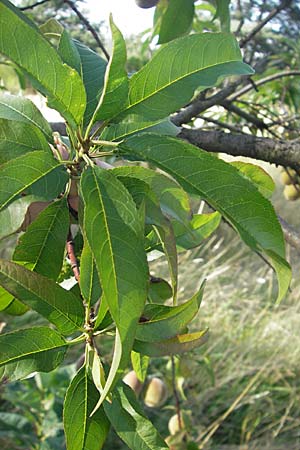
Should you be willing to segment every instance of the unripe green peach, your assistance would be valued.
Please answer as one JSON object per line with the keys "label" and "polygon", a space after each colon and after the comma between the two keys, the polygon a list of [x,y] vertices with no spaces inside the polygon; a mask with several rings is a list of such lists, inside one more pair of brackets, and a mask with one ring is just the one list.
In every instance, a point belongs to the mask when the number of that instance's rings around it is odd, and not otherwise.
{"label": "unripe green peach", "polygon": [[146,390],[144,396],[144,401],[145,405],[152,408],[156,407],[160,407],[165,401],[167,397],[167,389],[165,383],[161,379],[157,377],[153,377],[149,382],[146,388]]}
{"label": "unripe green peach", "polygon": [[287,200],[294,201],[300,198],[300,189],[298,186],[298,190],[293,184],[285,186],[284,191],[284,195]]}
{"label": "unripe green peach", "polygon": [[281,172],[280,179],[281,183],[285,185],[290,185],[296,182],[297,180],[297,174],[295,170],[288,170],[288,172],[285,171]]}
{"label": "unripe green peach", "polygon": [[126,374],[123,378],[123,382],[125,383],[135,392],[136,396],[138,396],[142,390],[143,384],[138,378],[134,370],[132,370]]}

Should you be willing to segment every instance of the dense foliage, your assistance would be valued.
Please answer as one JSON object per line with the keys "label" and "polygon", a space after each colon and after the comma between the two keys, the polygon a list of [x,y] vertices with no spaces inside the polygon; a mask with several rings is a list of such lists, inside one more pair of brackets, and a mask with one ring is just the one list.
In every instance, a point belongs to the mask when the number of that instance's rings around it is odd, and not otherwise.
{"label": "dense foliage", "polygon": [[[45,319],[42,325],[19,329],[0,336],[0,370],[4,382],[20,380],[35,372],[54,372],[74,346],[85,346],[85,358],[67,390],[64,403],[64,428],[68,450],[102,448],[111,425],[130,449],[162,449],[168,447],[141,408],[134,394],[120,379],[131,361],[138,376],[143,381],[149,357],[175,356],[192,350],[206,342],[207,329],[189,332],[188,326],[198,312],[204,291],[204,282],[189,300],[177,304],[178,274],[178,252],[197,247],[216,230],[222,217],[229,223],[248,247],[263,257],[274,269],[278,282],[277,300],[281,301],[289,288],[291,272],[286,260],[283,234],[269,197],[274,187],[271,179],[263,170],[247,163],[228,163],[177,137],[179,130],[168,117],[188,104],[196,92],[198,96],[228,76],[250,77],[255,71],[243,61],[237,41],[229,31],[228,2],[217,2],[216,17],[220,18],[222,32],[187,34],[194,18],[194,1],[182,10],[182,2],[158,2],[156,13],[156,29],[161,46],[146,65],[129,78],[126,69],[126,46],[122,34],[110,18],[113,47],[108,63],[87,46],[71,38],[62,25],[52,19],[39,28],[7,0],[0,1],[0,51],[32,85],[65,120],[65,133],[53,133],[50,125],[31,101],[23,97],[4,94],[0,96],[0,203],[1,239],[24,230],[14,250],[11,260],[0,259],[0,307],[7,312],[33,310]],[[150,276],[148,258],[157,250],[164,253],[168,264],[170,283]],[[108,343],[114,335],[113,356],[110,367],[103,366],[100,341],[107,338]],[[192,214],[191,199],[204,199],[214,212],[206,214]],[[64,248],[77,282],[70,291],[58,284],[69,275]],[[174,14],[180,10],[180,21],[174,28]]]}

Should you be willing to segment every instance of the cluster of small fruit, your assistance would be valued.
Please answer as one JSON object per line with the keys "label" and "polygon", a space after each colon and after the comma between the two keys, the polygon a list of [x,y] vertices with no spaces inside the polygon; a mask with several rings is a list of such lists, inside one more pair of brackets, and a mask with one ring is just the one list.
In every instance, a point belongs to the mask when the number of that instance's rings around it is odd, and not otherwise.
{"label": "cluster of small fruit", "polygon": [[[145,384],[140,381],[137,376],[133,369],[124,376],[123,381],[135,392],[136,396],[142,395],[143,401],[146,406],[150,408],[158,408],[162,406],[166,401],[168,397],[168,390],[165,382],[160,378],[156,377],[152,377],[146,380]],[[184,418],[182,416],[179,424],[179,419],[177,413],[170,418],[168,423],[168,427],[171,437],[184,429],[186,424]]]}
{"label": "cluster of small fruit", "polygon": [[300,198],[300,178],[298,174],[295,170],[291,169],[283,169],[281,173],[280,178],[281,183],[285,186],[283,191],[284,195],[287,200],[294,201]]}

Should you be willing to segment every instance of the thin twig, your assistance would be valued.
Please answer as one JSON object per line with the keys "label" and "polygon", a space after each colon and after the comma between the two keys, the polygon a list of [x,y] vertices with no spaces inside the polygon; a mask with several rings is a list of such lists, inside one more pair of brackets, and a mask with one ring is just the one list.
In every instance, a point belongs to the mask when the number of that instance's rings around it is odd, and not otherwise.
{"label": "thin twig", "polygon": [[90,23],[83,14],[82,14],[71,0],[63,0],[65,4],[66,2],[70,7],[76,14],[80,20],[91,33],[93,36],[99,47],[100,47],[104,54],[107,60],[111,59],[108,53],[100,39],[96,31]]}
{"label": "thin twig", "polygon": [[51,1],[52,0],[42,0],[40,1],[27,6],[17,8],[20,9],[18,10],[24,11],[32,9],[34,9],[34,8],[44,4]]}
{"label": "thin twig", "polygon": [[284,71],[276,73],[256,81],[255,83],[255,87],[254,86],[252,82],[248,85],[242,88],[228,98],[228,101],[233,101],[237,99],[237,98],[255,88],[255,89],[256,89],[260,86],[274,80],[285,77],[294,76],[300,76],[300,71],[298,70],[291,70],[287,71]]}
{"label": "thin twig", "polygon": [[174,356],[171,356],[172,374],[172,388],[175,400],[176,409],[176,413],[178,417],[178,425],[180,430],[183,428],[181,412],[180,402],[176,386],[176,382],[175,363]]}
{"label": "thin twig", "polygon": [[283,0],[280,5],[272,10],[265,19],[258,23],[256,27],[244,38],[239,41],[239,45],[240,47],[244,47],[246,43],[247,43],[274,17],[281,11],[286,7],[289,6],[292,1],[293,0]]}
{"label": "thin twig", "polygon": [[80,275],[78,262],[75,253],[73,238],[70,230],[69,230],[66,243],[66,248],[69,259],[71,263],[71,267],[73,271],[74,276],[77,282],[79,283],[80,279]]}

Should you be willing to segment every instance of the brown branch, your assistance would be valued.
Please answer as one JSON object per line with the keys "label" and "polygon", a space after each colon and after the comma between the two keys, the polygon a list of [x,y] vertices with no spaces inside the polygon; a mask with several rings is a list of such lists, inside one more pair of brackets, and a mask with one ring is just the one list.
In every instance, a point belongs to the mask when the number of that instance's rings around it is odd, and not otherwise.
{"label": "brown branch", "polygon": [[300,253],[300,234],[290,225],[282,218],[279,215],[278,218],[282,228],[286,242],[294,248],[295,248],[299,255]]}
{"label": "brown branch", "polygon": [[235,133],[242,133],[241,129],[232,125],[228,124],[212,118],[200,115],[197,115],[198,119],[201,119],[206,122],[215,124],[216,125],[222,128],[228,129],[229,130]]}
{"label": "brown branch", "polygon": [[226,110],[231,112],[243,118],[249,123],[249,122],[255,125],[258,129],[262,130],[264,129],[268,129],[268,125],[261,119],[256,116],[245,111],[241,109],[227,100],[226,100],[221,103],[221,104]]}
{"label": "brown branch", "polygon": [[73,238],[70,230],[69,230],[66,243],[66,248],[67,252],[71,265],[72,271],[73,269],[74,276],[77,282],[79,283],[80,279],[80,275],[78,262],[75,253]]}
{"label": "brown branch", "polygon": [[42,0],[40,1],[27,6],[22,7],[18,7],[19,10],[24,11],[32,9],[34,9],[34,8],[44,4],[51,1],[52,0]]}
{"label": "brown branch", "polygon": [[93,36],[99,47],[100,47],[104,54],[108,61],[110,57],[107,51],[101,41],[96,31],[90,23],[86,18],[78,9],[74,3],[70,0],[62,0],[68,5],[69,5],[72,10],[73,10],[80,20],[91,33]]}
{"label": "brown branch", "polygon": [[285,77],[294,76],[300,76],[300,71],[298,70],[291,70],[287,71],[279,72],[278,73],[271,75],[256,81],[254,86],[252,83],[242,88],[228,98],[228,101],[233,101],[237,99],[237,98],[253,89],[257,89],[260,86],[274,80]]}
{"label": "brown branch", "polygon": [[229,96],[234,93],[237,87],[243,82],[244,78],[239,78],[238,80],[230,84],[215,94],[205,99],[201,96],[202,92],[187,106],[183,109],[171,117],[172,122],[177,126],[187,123],[192,119],[198,116],[198,115],[214,105],[219,105]]}
{"label": "brown branch", "polygon": [[227,133],[218,130],[212,131],[204,131],[197,129],[189,129],[183,128],[177,137],[179,137],[206,151],[218,153],[225,153],[234,156],[243,156],[268,162],[287,167],[291,167],[297,170],[300,170],[300,140],[297,139],[292,141],[276,139],[257,137],[252,135]]}
{"label": "brown branch", "polygon": [[266,18],[259,23],[257,25],[247,36],[239,41],[239,45],[240,47],[244,47],[246,43],[248,43],[258,32],[280,12],[286,7],[290,5],[292,1],[293,0],[283,0],[280,5],[272,10],[266,17]]}

